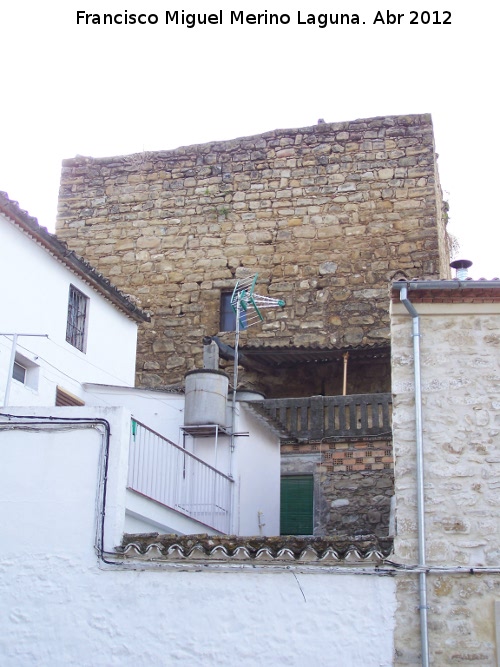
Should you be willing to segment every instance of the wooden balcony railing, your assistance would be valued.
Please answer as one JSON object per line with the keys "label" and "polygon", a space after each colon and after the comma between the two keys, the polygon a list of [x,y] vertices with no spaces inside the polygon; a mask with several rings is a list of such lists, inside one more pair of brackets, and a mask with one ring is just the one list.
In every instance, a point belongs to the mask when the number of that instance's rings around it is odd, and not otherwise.
{"label": "wooden balcony railing", "polygon": [[271,419],[290,437],[299,441],[320,440],[324,438],[335,436],[356,437],[386,435],[391,436],[392,398],[391,393],[379,393],[342,396],[315,396],[304,398],[267,399],[257,402],[252,402],[252,406]]}

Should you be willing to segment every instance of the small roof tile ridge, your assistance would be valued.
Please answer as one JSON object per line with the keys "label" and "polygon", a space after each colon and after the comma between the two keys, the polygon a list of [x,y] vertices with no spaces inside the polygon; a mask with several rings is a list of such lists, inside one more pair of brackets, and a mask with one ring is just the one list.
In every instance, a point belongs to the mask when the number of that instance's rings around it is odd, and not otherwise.
{"label": "small roof tile ridge", "polygon": [[285,536],[267,537],[258,536],[246,537],[229,535],[213,536],[202,534],[181,536],[173,534],[161,535],[157,533],[147,534],[125,534],[121,546],[116,550],[128,558],[150,558],[152,553],[163,560],[191,560],[195,559],[222,560],[232,560],[306,562],[321,563],[331,561],[348,563],[353,561],[378,562],[389,556],[393,548],[393,538],[379,538],[374,535],[354,536],[340,535],[336,536],[314,537]]}
{"label": "small roof tile ridge", "polygon": [[48,231],[46,227],[41,226],[36,218],[30,215],[26,210],[22,209],[17,201],[11,200],[6,192],[0,190],[0,211],[10,218],[28,234],[32,236],[49,250],[63,263],[77,273],[93,287],[102,293],[123,311],[137,320],[146,321],[150,320],[149,314],[137,305],[131,296],[124,293],[112,284],[113,283],[87,261],[68,248],[67,244],[56,236]]}

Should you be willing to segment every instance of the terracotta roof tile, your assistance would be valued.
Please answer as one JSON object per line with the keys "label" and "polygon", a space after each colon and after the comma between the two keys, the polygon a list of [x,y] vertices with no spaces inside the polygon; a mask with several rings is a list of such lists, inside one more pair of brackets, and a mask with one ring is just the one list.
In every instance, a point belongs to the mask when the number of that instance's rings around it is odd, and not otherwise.
{"label": "terracotta roof tile", "polygon": [[152,534],[126,534],[118,551],[127,558],[173,562],[194,562],[233,563],[248,562],[252,564],[311,564],[332,565],[360,563],[368,563],[379,564],[392,553],[393,543],[392,538],[378,538],[373,535],[353,537],[344,536],[312,537],[279,536],[269,537],[209,536],[205,534],[181,536]]}

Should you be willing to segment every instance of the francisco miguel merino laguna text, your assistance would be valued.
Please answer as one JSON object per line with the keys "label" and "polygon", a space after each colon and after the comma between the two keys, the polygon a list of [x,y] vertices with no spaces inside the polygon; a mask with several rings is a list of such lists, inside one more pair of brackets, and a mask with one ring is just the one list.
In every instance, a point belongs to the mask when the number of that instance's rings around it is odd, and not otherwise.
{"label": "francisco miguel merino laguna text", "polygon": [[[82,10],[77,10],[76,24],[112,25],[116,24],[121,25],[148,24],[153,25],[159,22],[159,14],[130,13],[126,10],[122,13],[113,14],[109,13],[88,13]],[[206,24],[223,25],[223,10],[213,13],[189,13],[184,10],[167,11],[165,13],[165,24],[171,24],[182,25],[188,28]],[[317,14],[297,11],[297,25],[315,25],[324,29],[327,25],[360,24],[359,14],[336,13],[327,14],[323,13]],[[231,10],[229,14],[229,23],[244,25],[288,25],[291,21],[291,15],[284,13],[280,14],[271,13],[266,10],[262,13],[254,14]]]}

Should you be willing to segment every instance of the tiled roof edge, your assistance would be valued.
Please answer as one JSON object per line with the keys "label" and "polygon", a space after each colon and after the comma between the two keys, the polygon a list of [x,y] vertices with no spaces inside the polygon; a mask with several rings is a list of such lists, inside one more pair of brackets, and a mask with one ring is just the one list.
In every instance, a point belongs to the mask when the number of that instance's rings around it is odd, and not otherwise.
{"label": "tiled roof edge", "polygon": [[400,279],[392,282],[392,290],[399,290],[403,287],[407,287],[410,290],[439,289],[457,290],[462,289],[471,289],[500,288],[500,278],[496,277],[489,279],[484,278],[474,279],[468,277],[464,280],[460,280],[456,278],[435,280],[437,279],[414,278],[410,279]]}
{"label": "tiled roof edge", "polygon": [[172,562],[185,562],[244,563],[259,564],[348,565],[363,563],[379,564],[392,553],[393,543],[392,538],[378,538],[374,536],[349,537],[299,537],[289,536],[267,537],[247,537],[195,535],[181,536],[152,534],[125,534],[122,545],[116,550],[126,558]]}
{"label": "tiled roof edge", "polygon": [[133,301],[116,287],[90,264],[85,260],[69,250],[66,244],[39,224],[37,219],[29,215],[27,211],[22,210],[17,202],[11,200],[5,192],[0,191],[0,210],[19,227],[68,267],[130,317],[137,321],[150,321],[149,314],[136,305]]}

